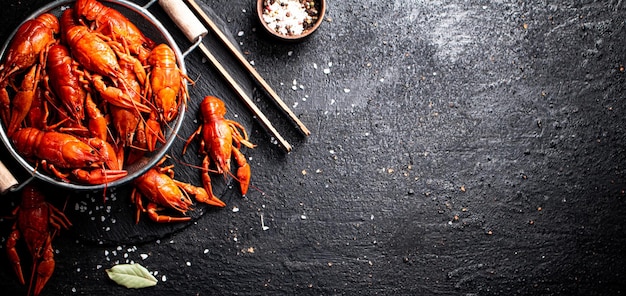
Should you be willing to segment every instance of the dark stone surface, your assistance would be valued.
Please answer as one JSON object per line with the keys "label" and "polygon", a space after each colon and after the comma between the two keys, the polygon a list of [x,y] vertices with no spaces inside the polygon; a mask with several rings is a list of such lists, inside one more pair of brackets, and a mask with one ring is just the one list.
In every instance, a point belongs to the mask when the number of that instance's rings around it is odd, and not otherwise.
{"label": "dark stone surface", "polygon": [[[626,152],[624,142],[624,45],[626,8],[621,1],[563,1],[556,5],[540,1],[329,1],[326,21],[308,41],[295,44],[279,44],[263,35],[256,22],[253,1],[205,1],[225,23],[249,59],[313,133],[305,139],[259,91],[254,92],[260,105],[295,149],[286,155],[257,123],[252,125],[252,140],[260,146],[246,152],[253,170],[252,190],[245,199],[230,189],[223,196],[228,208],[208,211],[191,224],[161,238],[135,244],[98,245],[83,239],[76,229],[62,232],[54,241],[57,268],[43,295],[135,295],[141,292],[154,295],[359,294],[475,295],[536,294],[619,295],[626,289],[625,228]],[[109,281],[103,269],[128,261],[138,262],[157,274],[158,286],[140,291],[128,290]],[[6,6],[1,13],[8,26],[0,28],[0,36],[7,36],[18,22],[46,1],[24,1]],[[0,289],[16,294],[26,294],[13,274],[5,256],[0,256]],[[17,198],[3,197],[3,212],[9,212]],[[4,245],[11,221],[4,219],[0,236]]]}

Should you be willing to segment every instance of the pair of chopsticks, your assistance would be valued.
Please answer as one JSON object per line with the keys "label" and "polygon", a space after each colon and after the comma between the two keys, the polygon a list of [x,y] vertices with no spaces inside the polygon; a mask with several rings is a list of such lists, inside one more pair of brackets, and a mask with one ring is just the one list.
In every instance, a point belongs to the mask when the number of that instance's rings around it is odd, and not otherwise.
{"label": "pair of chopsticks", "polygon": [[[186,19],[170,14],[170,11],[177,10],[185,10],[187,5],[174,0],[169,1],[159,0],[160,4],[183,31],[189,40],[198,42],[198,46],[203,53],[214,66],[224,77],[253,113],[277,140],[286,151],[290,152],[292,147],[281,135],[234,78],[229,73],[205,45],[200,41],[207,32],[202,24],[196,24],[189,14]],[[252,76],[255,80],[300,129],[304,135],[309,136],[310,132],[306,127],[262,77],[252,66],[219,28],[194,0],[186,0],[190,7],[201,17],[203,21],[245,68]],[[187,26],[196,27],[187,29]],[[182,4],[186,7],[178,7]]]}

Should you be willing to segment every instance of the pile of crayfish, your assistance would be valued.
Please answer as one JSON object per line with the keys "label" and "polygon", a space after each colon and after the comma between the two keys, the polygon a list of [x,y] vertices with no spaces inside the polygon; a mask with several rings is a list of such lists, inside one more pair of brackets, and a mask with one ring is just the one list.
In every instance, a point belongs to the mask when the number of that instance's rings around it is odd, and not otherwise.
{"label": "pile of crayfish", "polygon": [[18,28],[5,53],[5,58],[0,66],[0,116],[7,134],[19,154],[61,181],[100,185],[127,176],[126,166],[134,162],[147,152],[154,151],[160,143],[165,143],[164,130],[177,117],[179,106],[187,101],[186,82],[190,79],[178,68],[175,52],[166,44],[158,44],[146,36],[122,13],[95,0],[77,0],[74,5],[65,9],[59,17],[47,12],[27,21]]}

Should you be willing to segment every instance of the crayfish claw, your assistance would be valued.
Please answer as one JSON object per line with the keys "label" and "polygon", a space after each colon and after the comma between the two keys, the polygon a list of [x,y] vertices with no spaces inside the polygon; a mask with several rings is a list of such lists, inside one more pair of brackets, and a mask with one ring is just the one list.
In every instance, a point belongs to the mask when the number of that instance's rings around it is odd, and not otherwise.
{"label": "crayfish claw", "polygon": [[48,238],[47,246],[44,251],[43,258],[38,267],[37,268],[37,276],[33,294],[35,296],[39,295],[41,291],[44,287],[52,275],[55,267],[55,262],[53,258],[54,253],[52,248],[50,244],[50,238]]}

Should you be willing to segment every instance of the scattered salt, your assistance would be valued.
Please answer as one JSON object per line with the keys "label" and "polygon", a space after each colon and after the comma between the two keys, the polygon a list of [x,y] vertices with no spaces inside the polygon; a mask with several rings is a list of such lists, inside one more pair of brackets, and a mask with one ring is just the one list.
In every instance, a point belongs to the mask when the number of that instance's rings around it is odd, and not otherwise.
{"label": "scattered salt", "polygon": [[161,277],[161,281],[164,282],[167,280],[166,276],[164,275]]}
{"label": "scattered salt", "polygon": [[143,260],[147,259],[149,255],[147,254],[142,254],[144,253],[140,254],[140,256]]}
{"label": "scattered salt", "polygon": [[209,253],[209,249],[205,249],[203,252],[204,254],[208,254]]}
{"label": "scattered salt", "polygon": [[329,74],[330,73],[330,69],[329,68],[325,68],[323,71],[324,74]]}
{"label": "scattered salt", "polygon": [[239,212],[239,208],[235,206],[234,206],[232,210],[232,212]]}
{"label": "scattered salt", "polygon": [[239,31],[238,34],[238,36],[243,36],[244,34],[244,32],[243,31]]}
{"label": "scattered salt", "polygon": [[187,266],[191,266],[191,262],[187,261],[186,264]]}
{"label": "scattered salt", "polygon": [[349,93],[350,91],[350,89],[346,88],[343,89],[344,93]]}
{"label": "scattered salt", "polygon": [[301,217],[299,217],[303,220],[306,220],[307,218],[307,216],[305,215],[301,215]]}

